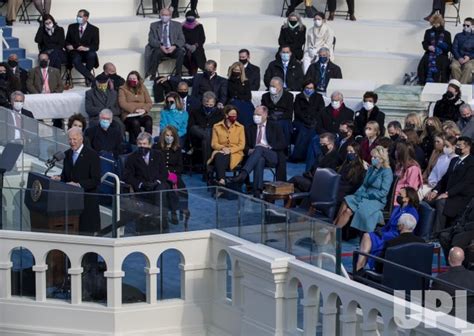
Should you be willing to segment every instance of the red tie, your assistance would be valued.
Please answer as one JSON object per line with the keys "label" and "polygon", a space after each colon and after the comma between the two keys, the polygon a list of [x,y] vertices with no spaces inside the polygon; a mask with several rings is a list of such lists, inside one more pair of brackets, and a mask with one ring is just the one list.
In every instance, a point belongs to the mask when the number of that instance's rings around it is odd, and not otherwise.
{"label": "red tie", "polygon": [[83,28],[84,27],[80,26],[80,36],[82,39],[83,32]]}
{"label": "red tie", "polygon": [[258,125],[258,130],[257,134],[256,145],[260,144],[262,140],[263,134],[262,129],[263,125]]}

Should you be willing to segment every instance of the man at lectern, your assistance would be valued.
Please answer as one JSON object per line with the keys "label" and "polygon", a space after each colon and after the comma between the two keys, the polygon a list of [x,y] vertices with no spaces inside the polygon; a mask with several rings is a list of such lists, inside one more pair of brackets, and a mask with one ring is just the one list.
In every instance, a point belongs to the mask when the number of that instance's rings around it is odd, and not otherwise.
{"label": "man at lectern", "polygon": [[60,176],[53,176],[52,178],[84,189],[84,209],[79,218],[79,229],[81,234],[91,235],[100,230],[100,224],[99,201],[97,195],[87,195],[88,192],[94,194],[98,192],[98,188],[100,184],[100,160],[98,155],[95,151],[88,147],[84,146],[82,131],[79,127],[72,127],[68,132],[68,139],[70,147],[65,153],[65,155],[62,172]]}

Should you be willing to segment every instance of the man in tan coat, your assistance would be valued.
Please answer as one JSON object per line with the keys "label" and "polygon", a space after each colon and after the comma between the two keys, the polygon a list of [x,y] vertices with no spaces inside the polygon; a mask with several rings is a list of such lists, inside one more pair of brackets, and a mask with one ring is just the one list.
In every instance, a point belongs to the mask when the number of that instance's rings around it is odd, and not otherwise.
{"label": "man in tan coat", "polygon": [[24,0],[8,0],[7,7],[7,13],[6,22],[8,26],[12,26],[17,17],[17,13],[23,1]]}
{"label": "man in tan coat", "polygon": [[39,65],[33,68],[28,72],[27,87],[28,92],[33,94],[46,93],[63,93],[63,85],[60,72],[58,69],[49,66],[49,56],[45,53],[41,53],[39,56],[38,63]]}

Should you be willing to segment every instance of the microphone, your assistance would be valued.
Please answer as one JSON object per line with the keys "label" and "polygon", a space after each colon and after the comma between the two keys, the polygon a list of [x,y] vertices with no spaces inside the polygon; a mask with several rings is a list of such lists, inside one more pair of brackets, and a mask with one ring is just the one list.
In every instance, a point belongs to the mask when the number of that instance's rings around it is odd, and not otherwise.
{"label": "microphone", "polygon": [[47,175],[47,174],[52,167],[54,167],[55,163],[59,161],[62,161],[65,157],[65,156],[64,152],[60,151],[56,153],[55,153],[52,158],[48,159],[46,162],[47,169],[44,174]]}

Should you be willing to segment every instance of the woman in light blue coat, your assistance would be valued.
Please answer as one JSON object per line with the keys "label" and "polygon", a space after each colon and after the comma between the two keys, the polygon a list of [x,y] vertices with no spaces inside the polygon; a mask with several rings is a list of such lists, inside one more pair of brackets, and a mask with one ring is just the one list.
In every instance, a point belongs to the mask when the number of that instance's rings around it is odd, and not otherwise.
{"label": "woman in light blue coat", "polygon": [[189,116],[184,107],[181,99],[179,95],[175,92],[170,92],[165,98],[165,105],[163,109],[160,114],[160,130],[162,130],[167,126],[172,126],[177,129],[180,140],[180,147],[183,148],[186,140],[187,128]]}
{"label": "woman in light blue coat", "polygon": [[386,204],[387,198],[393,179],[393,173],[390,167],[387,149],[377,145],[371,152],[372,158],[372,164],[369,168],[362,185],[353,195],[349,195],[345,197],[334,223],[337,227],[341,228],[345,226],[353,215],[351,226],[361,231],[368,232],[372,232],[378,223],[383,224],[383,216],[382,211]]}

